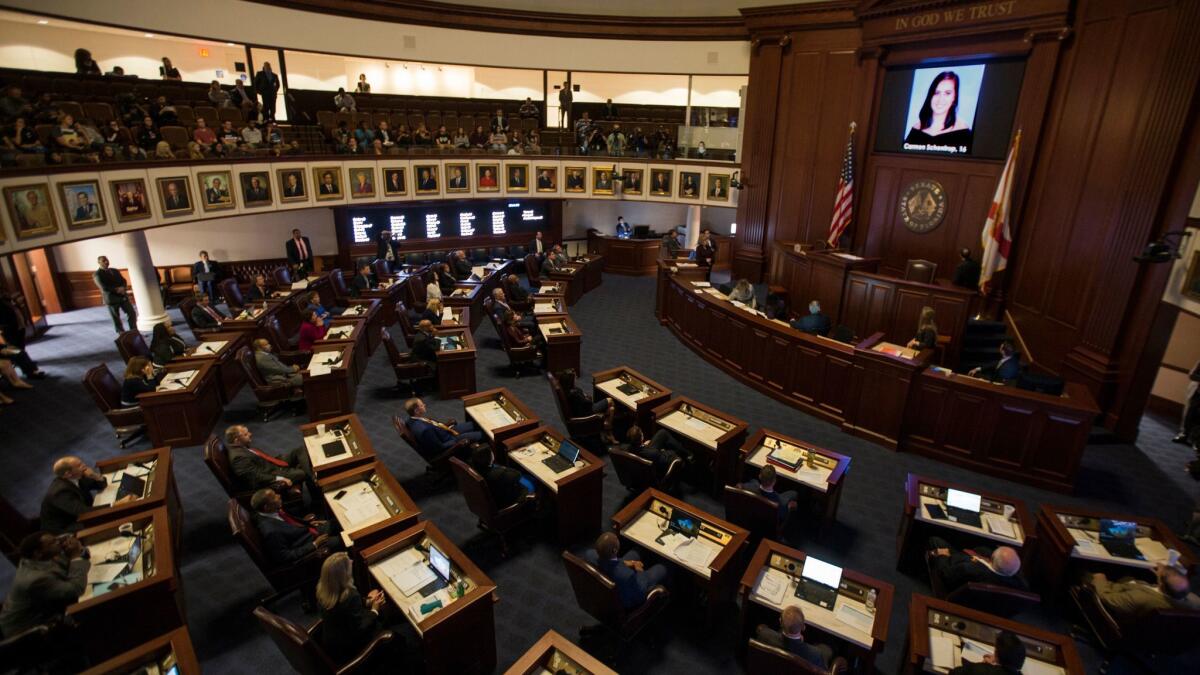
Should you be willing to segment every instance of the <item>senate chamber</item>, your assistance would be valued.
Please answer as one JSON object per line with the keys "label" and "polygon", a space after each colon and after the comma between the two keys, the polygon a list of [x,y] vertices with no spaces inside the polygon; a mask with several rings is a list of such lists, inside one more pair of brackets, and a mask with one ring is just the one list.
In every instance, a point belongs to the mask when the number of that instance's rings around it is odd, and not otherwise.
{"label": "senate chamber", "polygon": [[0,4],[0,674],[421,673],[430,675],[835,674],[1073,675],[1200,672],[1200,193],[1200,6],[1196,0],[825,0],[509,1],[9,0]]}

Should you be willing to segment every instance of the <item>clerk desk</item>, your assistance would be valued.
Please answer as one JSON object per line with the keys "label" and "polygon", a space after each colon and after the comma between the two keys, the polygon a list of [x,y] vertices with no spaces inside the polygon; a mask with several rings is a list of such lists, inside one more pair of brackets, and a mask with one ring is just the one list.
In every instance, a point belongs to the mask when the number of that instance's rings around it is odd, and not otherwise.
{"label": "clerk desk", "polygon": [[604,256],[606,271],[620,275],[643,276],[653,275],[656,270],[656,262],[659,258],[662,247],[662,238],[624,239],[600,234],[589,228],[587,244],[588,252]]}

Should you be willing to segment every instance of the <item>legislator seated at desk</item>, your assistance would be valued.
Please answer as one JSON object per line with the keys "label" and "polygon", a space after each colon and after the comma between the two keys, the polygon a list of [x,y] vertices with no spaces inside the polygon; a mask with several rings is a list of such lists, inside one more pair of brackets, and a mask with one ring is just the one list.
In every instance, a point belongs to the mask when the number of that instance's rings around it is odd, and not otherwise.
{"label": "legislator seated at desk", "polygon": [[742,488],[767,499],[776,504],[778,508],[778,518],[781,523],[785,523],[798,506],[798,494],[795,490],[776,491],[777,477],[777,472],[774,466],[767,464],[760,469],[757,479],[753,479],[743,484]]}
{"label": "legislator seated at desk", "polygon": [[483,440],[484,434],[470,421],[458,422],[452,419],[445,422],[438,421],[427,416],[427,409],[421,398],[412,398],[405,402],[405,411],[408,416],[408,427],[417,443],[417,451],[428,460],[438,456],[456,445],[466,446]]}
{"label": "legislator seated at desk", "polygon": [[149,348],[153,363],[157,366],[164,365],[176,357],[185,354],[187,347],[186,342],[176,332],[171,322],[168,320],[154,325],[152,332],[152,338]]}
{"label": "legislator seated at desk", "polygon": [[435,332],[431,321],[424,319],[417,324],[411,350],[411,358],[426,364],[432,369],[436,370],[437,360],[437,353],[441,348],[439,340]]}
{"label": "legislator seated at desk", "polygon": [[833,656],[833,649],[827,645],[807,643],[804,638],[805,620],[803,611],[798,605],[788,605],[780,615],[779,631],[774,630],[763,624],[757,626],[755,636],[760,642],[783,649],[790,653],[800,657],[812,665],[822,669],[828,668]]}
{"label": "legislator seated at desk", "polygon": [[676,487],[690,456],[681,444],[669,430],[658,429],[652,438],[646,439],[640,426],[632,425],[626,433],[626,441],[620,449],[652,462],[658,483],[669,491]]}
{"label": "legislator seated at desk", "polygon": [[584,552],[584,559],[613,582],[616,586],[620,600],[626,610],[641,606],[646,600],[648,594],[653,587],[667,584],[669,580],[669,571],[663,564],[655,564],[647,569],[637,551],[632,549],[620,556],[620,543],[617,535],[611,532],[605,532],[598,537],[592,548]]}
{"label": "legislator seated at desk", "polygon": [[494,453],[489,446],[480,444],[474,447],[470,456],[470,465],[484,480],[497,510],[502,510],[522,500],[536,499],[535,486],[531,479],[516,469],[496,464]]}
{"label": "legislator seated at desk", "polygon": [[743,278],[737,281],[735,285],[727,294],[727,299],[732,302],[738,302],[752,309],[757,309],[757,297],[754,288],[747,279]]}
{"label": "legislator seated at desk", "polygon": [[306,320],[300,325],[299,338],[297,349],[303,352],[311,352],[313,348],[314,343],[322,339],[325,335],[328,329],[326,319],[322,318],[318,312],[314,310],[306,314]]}
{"label": "legislator seated at desk", "polygon": [[[346,552],[337,552],[324,559],[316,589],[316,599],[322,622],[320,634],[321,646],[334,663],[345,663],[356,655],[383,631],[392,629],[381,616],[387,601],[386,595],[379,589],[371,590],[364,599],[355,585],[352,560]],[[373,654],[371,663],[382,666],[382,659],[387,658],[395,670],[400,664],[395,661],[404,659],[400,642],[393,637],[385,654]]]}
{"label": "legislator seated at desk", "polygon": [[364,292],[372,290],[378,285],[370,259],[365,259],[359,262],[357,273],[351,280],[349,289],[351,298],[360,298]]}
{"label": "legislator seated at desk", "polygon": [[1036,542],[1034,521],[1023,502],[1014,498],[991,492],[976,492],[974,488],[909,473],[905,486],[905,504],[898,542],[898,569],[913,569],[924,563],[920,559],[929,536],[936,535],[963,547],[971,548],[977,544],[989,546],[1006,545],[1015,549],[1028,562],[1032,542]]}
{"label": "legislator seated at desk", "polygon": [[832,325],[828,316],[822,313],[821,305],[818,301],[814,300],[808,304],[808,314],[790,323],[791,327],[806,333],[822,336],[828,336],[830,332]]}
{"label": "legislator seated at desk", "polygon": [[127,363],[121,388],[121,404],[125,407],[133,407],[139,405],[138,396],[156,391],[159,384],[167,374],[164,370],[156,373],[153,363],[146,357],[135,356]]}
{"label": "legislator seated at desk", "polygon": [[205,329],[216,328],[220,327],[222,320],[229,318],[212,304],[209,296],[202,294],[196,297],[196,303],[191,311],[190,317],[194,325],[198,328]]}
{"label": "legislator seated at desk", "polygon": [[301,389],[303,381],[299,365],[286,365],[273,353],[270,342],[262,337],[254,341],[254,355],[256,367],[267,383],[272,385],[287,384],[296,388],[294,399],[303,399],[303,393]]}
{"label": "legislator seated at desk", "polygon": [[62,619],[67,608],[78,601],[87,588],[91,560],[81,542],[73,536],[60,537],[50,532],[40,531],[27,536],[19,543],[20,560],[0,613],[0,632],[5,637],[13,637],[36,626],[48,624]]}
{"label": "legislator seated at desk", "polygon": [[464,250],[457,250],[452,255],[451,272],[457,280],[465,280],[471,277],[472,273],[472,264],[467,258]]}
{"label": "legislator seated at desk", "polygon": [[999,348],[1000,357],[998,361],[983,367],[974,368],[969,371],[969,375],[986,379],[993,382],[1013,383],[1020,375],[1021,369],[1020,361],[1013,344],[1007,340],[1002,342]]}
{"label": "legislator seated at desk", "polygon": [[530,296],[530,290],[520,284],[519,279],[516,274],[510,274],[505,277],[503,287],[507,296],[514,302],[520,303],[527,302]]}
{"label": "legislator seated at desk", "polygon": [[1116,622],[1123,627],[1129,627],[1153,612],[1167,609],[1186,610],[1200,612],[1200,596],[1192,592],[1187,575],[1179,570],[1160,564],[1155,567],[1156,583],[1152,584],[1142,580],[1127,577],[1113,582],[1103,573],[1093,573],[1084,576],[1083,583],[1091,586],[1097,597]]}
{"label": "legislator seated at desk", "polygon": [[250,430],[242,425],[233,425],[226,429],[224,436],[234,480],[239,490],[249,491],[280,485],[287,487],[309,483],[311,497],[316,494],[312,481],[312,469],[308,456],[303,447],[298,447],[281,456],[275,456],[252,446],[253,436]]}
{"label": "legislator seated at desk", "polygon": [[934,309],[930,307],[923,307],[919,318],[917,330],[915,336],[905,345],[910,349],[919,350],[917,351],[936,348],[938,332],[936,321],[936,317]]}
{"label": "legislator seated at desk", "polygon": [[277,565],[293,564],[310,555],[327,556],[337,545],[337,540],[332,537],[332,522],[315,519],[299,519],[284,511],[280,496],[273,490],[262,488],[251,497],[251,507],[254,512],[254,521],[262,540],[265,554],[271,562]]}
{"label": "legislator seated at desk", "polygon": [[618,443],[612,432],[613,419],[615,410],[614,402],[609,398],[601,398],[594,400],[577,385],[577,375],[575,371],[570,369],[557,372],[556,376],[565,395],[568,406],[568,411],[571,416],[577,418],[589,417],[595,414],[603,414],[603,432],[600,439],[611,446]]}
{"label": "legislator seated at desk", "polygon": [[252,302],[264,302],[272,297],[272,291],[266,280],[266,276],[262,274],[257,274],[246,295],[246,300]]}
{"label": "legislator seated at desk", "polygon": [[969,551],[956,550],[945,540],[939,537],[930,537],[927,547],[931,574],[938,579],[931,579],[931,583],[938,583],[948,594],[970,582],[985,583],[1021,590],[1027,590],[1027,584],[1020,575],[1021,560],[1014,548],[1003,546],[993,548],[978,546]]}
{"label": "legislator seated at desk", "polygon": [[992,653],[983,655],[980,661],[963,663],[950,671],[950,675],[1016,675],[1021,673],[1026,659],[1026,650],[1024,645],[1014,633],[1004,630],[997,634]]}
{"label": "legislator seated at desk", "polygon": [[[77,522],[80,515],[93,508],[95,493],[105,488],[107,481],[98,471],[86,465],[79,457],[67,456],[56,461],[53,466],[54,477],[42,501],[40,515],[40,525],[45,531],[56,534],[78,531],[82,526]],[[124,498],[129,499],[132,495]]]}

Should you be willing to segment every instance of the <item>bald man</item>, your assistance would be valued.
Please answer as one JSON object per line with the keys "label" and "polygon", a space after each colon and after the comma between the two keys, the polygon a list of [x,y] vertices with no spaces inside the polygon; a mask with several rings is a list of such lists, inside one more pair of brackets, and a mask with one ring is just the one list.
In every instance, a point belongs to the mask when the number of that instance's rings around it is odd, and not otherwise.
{"label": "bald man", "polygon": [[299,397],[303,396],[301,389],[302,385],[302,378],[299,365],[286,365],[274,354],[269,341],[260,337],[253,342],[255,352],[254,354],[256,367],[268,384],[275,385],[287,384],[296,388]]}
{"label": "bald man", "polygon": [[432,367],[436,368],[437,353],[440,349],[440,342],[435,334],[432,322],[427,319],[423,319],[417,325],[411,349],[411,358],[424,362]]}
{"label": "bald man", "polygon": [[1001,546],[994,549],[984,546],[977,546],[970,550],[955,551],[948,542],[938,537],[931,537],[927,548],[931,556],[930,565],[931,573],[939,578],[946,592],[951,592],[970,582],[988,583],[1026,591],[1027,586],[1019,574],[1021,561],[1016,551],[1012,547]]}
{"label": "bald man", "polygon": [[668,570],[661,564],[646,568],[635,550],[628,551],[622,558],[619,554],[619,539],[613,532],[605,532],[599,536],[592,549],[585,552],[584,557],[587,562],[595,567],[615,584],[622,604],[627,610],[641,606],[646,600],[648,594],[654,586],[664,584],[668,577]]}
{"label": "bald man", "polygon": [[805,619],[802,609],[796,605],[786,606],[780,616],[780,630],[776,631],[760,624],[756,630],[755,638],[761,642],[782,649],[801,658],[822,670],[827,669],[834,652],[828,645],[807,643],[804,639]]}
{"label": "bald man", "polygon": [[107,484],[106,480],[99,472],[85,464],[80,458],[73,456],[59,458],[53,465],[54,477],[41,504],[40,521],[42,529],[53,534],[61,534],[81,530],[82,526],[77,522],[80,515],[92,509],[95,492],[102,490]]}
{"label": "bald man", "polygon": [[1105,607],[1119,624],[1127,626],[1143,618],[1151,612],[1162,609],[1178,609],[1200,611],[1200,597],[1191,592],[1188,578],[1177,570],[1160,564],[1155,569],[1157,580],[1155,584],[1131,578],[1126,578],[1116,582],[1110,582],[1104,573],[1094,573],[1088,579]]}

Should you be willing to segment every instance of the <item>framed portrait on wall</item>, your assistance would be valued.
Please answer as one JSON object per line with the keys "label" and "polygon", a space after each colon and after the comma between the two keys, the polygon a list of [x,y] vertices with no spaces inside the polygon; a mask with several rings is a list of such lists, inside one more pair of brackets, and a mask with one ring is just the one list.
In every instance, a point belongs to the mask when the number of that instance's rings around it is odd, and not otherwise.
{"label": "framed portrait on wall", "polygon": [[569,166],[565,168],[566,181],[565,186],[565,192],[572,193],[582,193],[586,192],[586,167],[573,167]]}
{"label": "framed portrait on wall", "polygon": [[556,192],[558,188],[558,178],[557,174],[558,170],[558,166],[536,166],[536,192]]}
{"label": "framed portrait on wall", "polygon": [[420,164],[413,166],[417,181],[415,194],[434,194],[439,192],[439,165],[435,164]]}
{"label": "framed portrait on wall", "polygon": [[77,230],[104,225],[107,221],[100,196],[100,187],[97,180],[63,183],[59,184],[60,195],[64,212],[67,216],[67,225],[69,229]]}
{"label": "framed portrait on wall", "polygon": [[360,166],[358,167],[349,167],[347,170],[350,181],[349,186],[350,197],[354,199],[373,198],[376,194],[376,189],[374,181],[375,176],[373,167]]}
{"label": "framed portrait on wall", "polygon": [[651,169],[651,175],[650,194],[658,196],[670,196],[672,192],[672,188],[673,170],[663,169]]}
{"label": "framed portrait on wall", "polygon": [[312,167],[317,202],[343,198],[342,186],[340,180],[341,167],[337,166],[328,166],[324,167]]}
{"label": "framed portrait on wall", "polygon": [[208,172],[197,172],[197,179],[202,196],[202,204],[205,211],[214,211],[234,208],[235,204],[232,191],[230,187],[232,183],[231,173],[227,171],[210,171]]}
{"label": "framed portrait on wall", "polygon": [[398,196],[407,194],[407,173],[406,168],[399,167],[397,168],[384,168],[383,172],[385,180],[384,190],[383,194],[386,196]]}
{"label": "framed portrait on wall", "polygon": [[592,193],[602,195],[611,195],[614,193],[613,180],[613,166],[592,167],[592,168]]}
{"label": "framed portrait on wall", "polygon": [[529,164],[505,164],[506,178],[506,192],[528,192],[529,188],[528,181]]}
{"label": "framed portrait on wall", "polygon": [[26,239],[56,233],[59,227],[50,202],[50,191],[48,183],[39,183],[4,188],[4,198],[17,239]]}
{"label": "framed portrait on wall", "polygon": [[264,206],[272,204],[272,198],[268,172],[263,171],[256,171],[252,172],[243,172],[239,174],[239,179],[243,197],[243,205],[249,207]]}
{"label": "framed portrait on wall", "polygon": [[622,194],[639,195],[643,194],[643,169],[627,169],[623,171]]}
{"label": "framed portrait on wall", "polygon": [[110,181],[110,190],[112,194],[115,206],[117,220],[122,223],[151,217],[145,180],[140,178]]}
{"label": "framed portrait on wall", "polygon": [[469,192],[470,188],[469,179],[469,165],[466,163],[447,163],[445,166],[447,175],[446,192],[451,193],[462,193]]}
{"label": "framed portrait on wall", "polygon": [[1184,296],[1196,301],[1200,302],[1200,250],[1194,252],[1185,279],[1184,285],[1181,291]]}
{"label": "framed portrait on wall", "polygon": [[278,181],[281,186],[281,197],[280,201],[284,203],[302,201],[307,199],[305,175],[304,169],[281,169],[277,170],[277,175]]}
{"label": "framed portrait on wall", "polygon": [[174,217],[192,214],[194,210],[188,178],[181,176],[174,177],[164,177],[156,179],[156,188],[162,212],[165,217]]}
{"label": "framed portrait on wall", "polygon": [[709,201],[716,201],[725,202],[729,201],[730,174],[709,173],[707,177],[706,196]]}
{"label": "framed portrait on wall", "polygon": [[499,163],[481,163],[476,165],[476,192],[499,192]]}
{"label": "framed portrait on wall", "polygon": [[700,199],[700,192],[701,174],[698,172],[681,171],[678,197],[682,199]]}

